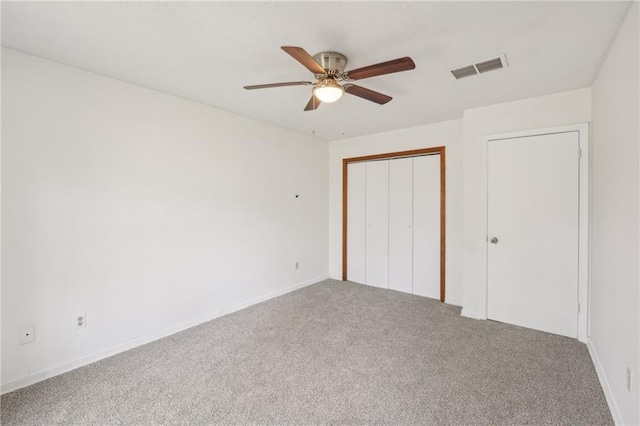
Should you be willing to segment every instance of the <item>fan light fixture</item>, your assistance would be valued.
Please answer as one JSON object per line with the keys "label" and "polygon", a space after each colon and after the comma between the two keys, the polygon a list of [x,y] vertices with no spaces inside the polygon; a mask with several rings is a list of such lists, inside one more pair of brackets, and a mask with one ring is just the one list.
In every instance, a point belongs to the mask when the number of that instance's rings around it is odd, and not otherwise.
{"label": "fan light fixture", "polygon": [[340,85],[332,78],[326,78],[321,81],[314,86],[313,91],[313,95],[318,98],[321,102],[328,103],[334,102],[341,98],[344,92],[344,88]]}

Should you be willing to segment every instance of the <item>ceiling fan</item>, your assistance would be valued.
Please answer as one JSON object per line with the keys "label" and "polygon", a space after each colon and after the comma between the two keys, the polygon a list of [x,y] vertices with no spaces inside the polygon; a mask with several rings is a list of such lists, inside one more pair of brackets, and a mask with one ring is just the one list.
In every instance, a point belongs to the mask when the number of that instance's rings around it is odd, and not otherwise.
{"label": "ceiling fan", "polygon": [[303,111],[315,110],[323,102],[328,103],[337,101],[345,92],[379,104],[385,104],[393,98],[384,94],[350,83],[353,81],[381,75],[415,69],[415,64],[409,56],[368,66],[349,71],[344,71],[347,61],[346,55],[335,52],[322,52],[312,56],[301,47],[289,46],[282,46],[281,48],[313,73],[318,82],[300,81],[243,86],[248,90],[288,86],[309,85],[313,86],[311,98]]}

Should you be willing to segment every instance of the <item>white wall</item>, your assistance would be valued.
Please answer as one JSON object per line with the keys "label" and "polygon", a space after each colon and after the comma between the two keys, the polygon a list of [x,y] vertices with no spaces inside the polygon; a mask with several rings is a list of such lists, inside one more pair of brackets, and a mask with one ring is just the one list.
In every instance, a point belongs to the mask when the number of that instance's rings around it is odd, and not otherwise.
{"label": "white wall", "polygon": [[[2,382],[4,390],[29,382],[28,375],[63,366],[76,366],[113,347],[121,349],[145,336],[181,328],[291,288],[328,276],[328,143],[281,128],[9,50],[3,48],[2,75],[3,148],[2,157]],[[18,327],[36,324],[36,342],[19,346]],[[88,327],[75,330],[75,317],[86,312]],[[294,270],[295,260],[300,261],[301,270]]]}
{"label": "white wall", "polygon": [[461,248],[462,240],[462,153],[461,149],[462,127],[462,120],[453,120],[434,124],[347,139],[331,142],[329,155],[330,197],[330,254],[330,277],[341,280],[342,268],[342,160],[346,158],[440,146],[445,146],[446,166],[446,302],[455,305],[462,305],[462,282],[461,278],[462,264]]}
{"label": "white wall", "polygon": [[[596,78],[592,90],[593,124],[591,155],[592,160],[591,265],[591,345],[610,393],[610,404],[619,421],[629,425],[640,424],[639,386],[640,364],[639,288],[640,278],[638,267],[640,256],[639,246],[640,220],[639,147],[640,143],[639,122],[639,60],[639,4],[634,3]],[[634,370],[633,393],[626,390],[626,366]]]}
{"label": "white wall", "polygon": [[486,167],[487,149],[483,136],[493,134],[589,122],[591,117],[590,104],[590,87],[566,92],[472,109],[463,112],[463,206],[463,274],[464,288],[463,315],[476,318],[486,318],[486,232],[487,214],[486,181],[487,171]]}

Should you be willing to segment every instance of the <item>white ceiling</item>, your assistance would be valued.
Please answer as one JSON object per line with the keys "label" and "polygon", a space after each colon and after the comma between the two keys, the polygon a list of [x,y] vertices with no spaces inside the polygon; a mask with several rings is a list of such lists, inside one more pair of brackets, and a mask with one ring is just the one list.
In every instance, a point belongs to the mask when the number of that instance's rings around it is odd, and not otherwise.
{"label": "white ceiling", "polygon": [[[631,3],[625,2],[235,2],[2,2],[2,45],[92,72],[158,90],[308,134],[315,130],[318,137],[330,140],[403,128],[460,117],[463,109],[589,86]],[[303,112],[312,88],[301,86],[245,91],[243,85],[313,79],[312,74],[279,48],[283,45],[301,46],[311,54],[329,50],[340,52],[349,58],[347,70],[410,55],[417,65],[415,70],[357,81],[359,85],[393,96],[391,103],[381,106],[347,94],[335,104],[324,104],[315,112]],[[505,53],[509,68],[457,81],[450,76],[448,69]]]}

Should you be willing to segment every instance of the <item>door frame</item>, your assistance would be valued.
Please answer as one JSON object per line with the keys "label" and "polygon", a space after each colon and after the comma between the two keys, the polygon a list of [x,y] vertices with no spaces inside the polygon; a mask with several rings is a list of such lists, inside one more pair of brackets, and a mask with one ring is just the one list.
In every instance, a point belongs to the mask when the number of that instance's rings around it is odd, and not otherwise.
{"label": "door frame", "polygon": [[589,239],[590,232],[589,211],[590,207],[589,192],[589,184],[590,180],[589,169],[590,160],[589,151],[589,123],[581,123],[568,125],[489,135],[483,137],[486,149],[485,168],[486,173],[484,177],[485,183],[482,196],[486,201],[487,210],[486,214],[484,255],[485,259],[484,292],[484,302],[482,306],[485,312],[481,313],[483,319],[487,319],[488,303],[488,207],[488,143],[492,141],[562,133],[577,133],[579,141],[579,150],[576,154],[579,159],[579,189],[578,200],[579,204],[578,215],[578,298],[576,302],[577,316],[577,337],[579,341],[587,343],[590,332],[590,300],[589,267],[590,246]]}
{"label": "door frame", "polygon": [[439,155],[440,163],[440,301],[445,302],[445,291],[446,285],[445,281],[446,239],[446,182],[445,175],[446,169],[445,146],[419,149],[406,151],[378,154],[348,158],[344,158],[342,169],[343,174],[342,203],[342,280],[347,281],[347,252],[348,230],[347,226],[348,198],[348,165],[352,163],[401,158],[408,158],[429,155]]}

